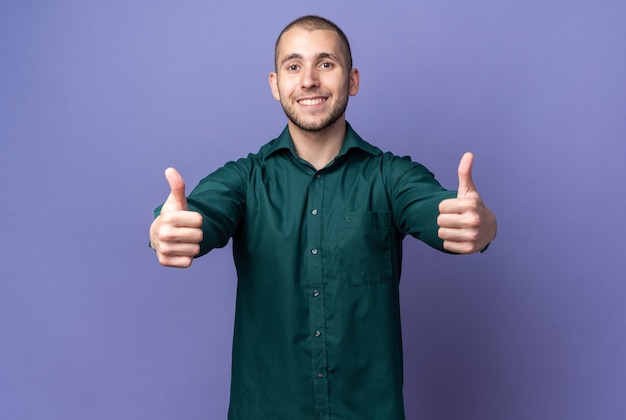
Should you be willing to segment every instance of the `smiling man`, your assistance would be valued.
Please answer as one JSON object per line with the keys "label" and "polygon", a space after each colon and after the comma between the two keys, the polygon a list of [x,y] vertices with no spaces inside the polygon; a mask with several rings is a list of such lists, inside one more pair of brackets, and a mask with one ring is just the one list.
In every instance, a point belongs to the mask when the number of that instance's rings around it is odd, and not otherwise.
{"label": "smiling man", "polygon": [[399,286],[403,239],[409,234],[439,250],[454,253],[471,253],[484,250],[496,235],[496,221],[492,212],[485,206],[471,179],[472,154],[464,155],[458,167],[459,191],[445,190],[424,166],[382,151],[363,140],[344,119],[349,97],[358,94],[360,74],[352,65],[349,42],[342,31],[331,21],[310,15],[292,22],[280,33],[275,50],[276,70],[268,76],[272,94],[281,104],[288,120],[283,133],[250,156],[227,164],[202,180],[187,198],[182,177],[173,167],[165,171],[172,193],[156,211],[149,235],[161,265],[187,268],[194,259],[233,240],[233,253],[238,275],[238,286],[233,345],[230,420],[269,419],[403,419],[401,331],[400,327]]}

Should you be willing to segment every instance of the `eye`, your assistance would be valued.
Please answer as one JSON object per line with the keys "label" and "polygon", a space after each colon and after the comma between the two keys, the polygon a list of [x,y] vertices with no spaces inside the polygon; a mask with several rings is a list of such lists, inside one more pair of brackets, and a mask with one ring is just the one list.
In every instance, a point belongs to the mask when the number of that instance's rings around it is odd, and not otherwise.
{"label": "eye", "polygon": [[333,67],[333,63],[327,62],[322,62],[320,66],[325,69],[329,69]]}
{"label": "eye", "polygon": [[299,68],[299,66],[295,64],[290,64],[292,65],[288,65],[287,68],[288,71],[297,71]]}

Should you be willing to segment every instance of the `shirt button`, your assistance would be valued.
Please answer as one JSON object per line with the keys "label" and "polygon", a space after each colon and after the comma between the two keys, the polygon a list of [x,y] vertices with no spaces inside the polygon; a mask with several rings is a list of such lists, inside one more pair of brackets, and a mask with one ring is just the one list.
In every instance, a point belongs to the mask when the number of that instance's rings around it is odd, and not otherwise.
{"label": "shirt button", "polygon": [[316,249],[312,249],[311,252],[313,255],[317,255],[318,254],[318,250]]}
{"label": "shirt button", "polygon": [[313,292],[313,296],[316,297],[317,297],[321,294],[320,293],[318,290],[314,290]]}
{"label": "shirt button", "polygon": [[315,176],[318,180],[321,176],[320,174],[316,174]]}
{"label": "shirt button", "polygon": [[323,376],[323,372],[322,374],[321,372],[317,374],[318,379],[319,378],[323,378],[324,374]]}
{"label": "shirt button", "polygon": [[321,332],[320,331],[316,331],[315,334],[316,337],[320,337],[321,336]]}
{"label": "shirt button", "polygon": [[311,212],[313,215],[317,215],[318,214],[318,210],[317,209],[313,209],[315,210],[311,210],[313,211]]}

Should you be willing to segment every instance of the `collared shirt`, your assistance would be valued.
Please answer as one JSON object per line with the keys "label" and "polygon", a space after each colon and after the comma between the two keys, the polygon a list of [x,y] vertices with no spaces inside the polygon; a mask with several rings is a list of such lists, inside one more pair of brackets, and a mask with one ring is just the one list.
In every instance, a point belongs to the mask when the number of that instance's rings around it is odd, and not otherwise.
{"label": "collared shirt", "polygon": [[399,298],[399,286],[403,238],[409,234],[442,251],[442,242],[437,235],[438,203],[457,194],[444,189],[423,165],[382,151],[362,140],[348,124],[346,137],[340,152],[325,168],[318,170],[297,156],[288,130],[247,158],[228,163],[201,181],[188,198],[189,209],[203,214],[201,255],[226,244],[233,237],[233,253],[238,276],[238,282],[232,362],[231,398],[228,418],[232,420],[381,419],[404,419],[402,389],[403,377]]}

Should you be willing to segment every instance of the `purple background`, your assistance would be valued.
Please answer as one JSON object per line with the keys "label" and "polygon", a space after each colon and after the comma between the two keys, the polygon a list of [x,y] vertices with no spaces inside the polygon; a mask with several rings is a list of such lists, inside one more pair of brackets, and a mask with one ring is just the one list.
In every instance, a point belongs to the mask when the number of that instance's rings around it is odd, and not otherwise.
{"label": "purple background", "polygon": [[624,183],[626,174],[626,4],[623,0],[439,1],[319,1],[312,7],[284,1],[57,1],[1,0],[0,11],[0,419],[223,419],[227,409],[235,281],[229,246],[196,261],[189,271],[161,268],[146,243],[152,208],[167,197],[163,168],[176,165],[191,186],[222,163],[254,151],[281,131],[286,119],[267,87],[275,38],[284,25],[301,14],[318,13],[342,25],[353,45],[355,64],[362,72],[361,92],[349,104],[348,119],[363,137],[386,150],[409,155],[428,166],[448,188],[457,188],[456,168],[463,151],[476,152],[474,177],[480,192],[499,218],[499,237],[486,254],[458,257],[441,254],[407,238],[402,285],[406,406],[408,419],[626,419],[626,320]]}

